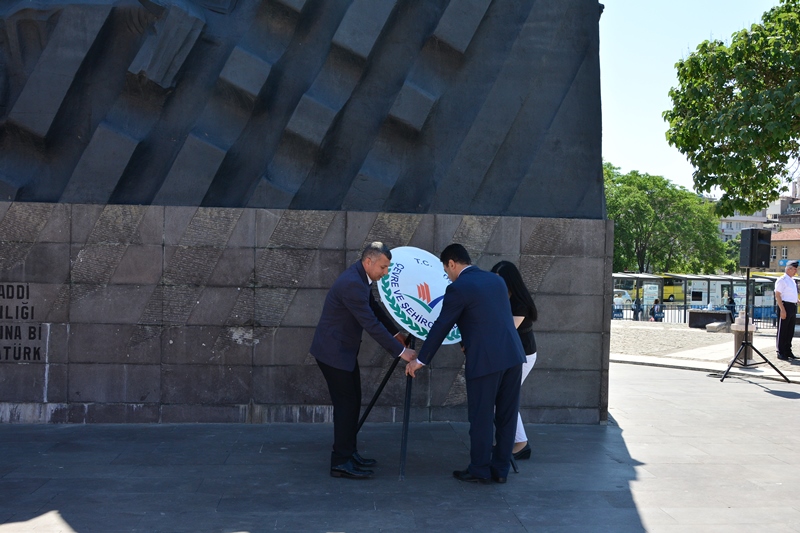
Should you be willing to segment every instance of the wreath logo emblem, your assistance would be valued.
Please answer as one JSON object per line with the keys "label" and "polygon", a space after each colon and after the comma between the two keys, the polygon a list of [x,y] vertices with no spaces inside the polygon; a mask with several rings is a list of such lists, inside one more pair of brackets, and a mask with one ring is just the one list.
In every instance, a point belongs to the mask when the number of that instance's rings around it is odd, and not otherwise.
{"label": "wreath logo emblem", "polygon": [[[392,250],[392,260],[388,274],[379,281],[379,292],[382,302],[407,332],[423,340],[427,338],[430,328],[440,313],[445,292],[449,281],[438,259],[427,251],[412,247],[401,247]],[[444,344],[452,344],[462,340],[457,325],[447,335]]]}

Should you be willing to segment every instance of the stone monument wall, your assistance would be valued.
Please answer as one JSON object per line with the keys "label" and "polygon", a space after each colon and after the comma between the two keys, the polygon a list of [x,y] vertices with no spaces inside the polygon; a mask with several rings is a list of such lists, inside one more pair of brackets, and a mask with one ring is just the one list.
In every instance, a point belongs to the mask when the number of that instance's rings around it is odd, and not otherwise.
{"label": "stone monument wall", "polygon": [[[596,423],[605,419],[610,301],[604,293],[611,275],[612,225],[600,220],[321,211],[29,203],[0,203],[0,422],[329,422],[332,414],[324,380],[308,350],[327,288],[344,268],[357,259],[364,243],[381,239],[391,247],[413,245],[437,253],[450,242],[461,242],[470,250],[477,265],[486,268],[503,258],[518,263],[541,311],[536,331],[540,359],[523,387],[522,410],[527,421]],[[463,355],[456,346],[442,348],[431,369],[414,382],[413,417],[417,420],[466,420]],[[359,357],[366,401],[370,398],[392,361],[367,335]],[[370,418],[371,422],[401,420],[405,377],[397,369]]]}

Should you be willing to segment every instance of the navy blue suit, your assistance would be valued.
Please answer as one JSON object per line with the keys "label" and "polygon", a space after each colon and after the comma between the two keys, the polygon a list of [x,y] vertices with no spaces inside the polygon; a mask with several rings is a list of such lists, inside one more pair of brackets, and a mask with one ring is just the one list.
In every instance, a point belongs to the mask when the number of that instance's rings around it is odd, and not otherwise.
{"label": "navy blue suit", "polygon": [[[446,290],[440,314],[432,327],[418,355],[419,361],[428,365],[454,324],[458,324],[465,352],[465,372],[468,400],[468,415],[470,423],[471,461],[468,469],[476,478],[507,477],[517,421],[521,380],[521,366],[525,361],[525,354],[517,331],[514,325],[506,283],[498,276],[471,266],[461,271],[459,276]],[[493,436],[497,447],[492,451]]]}
{"label": "navy blue suit", "polygon": [[310,352],[315,358],[327,382],[334,411],[334,441],[330,466],[340,465],[348,461],[357,449],[357,427],[361,404],[361,391],[360,372],[357,361],[363,330],[367,331],[375,340],[395,357],[402,353],[404,345],[393,337],[399,331],[374,298],[362,262],[358,261],[343,272],[334,283],[327,295],[311,346]]}

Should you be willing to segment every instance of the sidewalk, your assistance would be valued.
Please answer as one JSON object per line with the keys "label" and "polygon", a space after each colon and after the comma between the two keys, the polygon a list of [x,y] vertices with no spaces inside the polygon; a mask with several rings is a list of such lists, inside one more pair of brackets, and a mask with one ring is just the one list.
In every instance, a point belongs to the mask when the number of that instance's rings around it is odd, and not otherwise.
{"label": "sidewalk", "polygon": [[[651,365],[611,363],[609,373],[610,422],[606,425],[526,425],[534,457],[519,463],[520,473],[510,473],[507,484],[476,485],[455,481],[450,473],[469,463],[467,423],[411,424],[405,478],[399,479],[400,424],[365,424],[360,437],[360,452],[380,461],[374,480],[331,479],[326,468],[333,427],[323,424],[219,425],[0,425],[0,533],[37,532],[379,532],[384,531],[581,533],[800,532],[800,387],[764,376],[733,374],[723,382],[707,371],[730,356],[733,347],[728,344],[647,357]],[[703,373],[670,367],[699,361]],[[698,337],[710,343],[715,337]]]}
{"label": "sidewalk", "polygon": [[[640,345],[636,348],[637,354],[614,353],[614,344],[612,340],[612,352],[609,359],[614,362],[649,365],[664,367],[702,371],[722,374],[729,366],[735,354],[742,345],[734,345],[733,334],[710,333],[702,332],[706,339],[703,346],[695,347],[696,339],[689,337],[689,342],[681,342],[681,337],[672,337],[669,341],[675,343],[675,349],[656,353],[641,353],[648,351]],[[773,365],[793,383],[800,383],[800,361],[795,362],[778,360],[775,351],[775,329],[758,329],[753,333],[752,346],[762,354],[763,358],[756,352],[752,352],[753,359],[748,359],[748,365],[744,366],[738,362],[733,365],[728,375],[755,377],[785,381],[769,364]],[[624,335],[637,335],[637,342],[641,341],[642,331],[658,331],[659,325],[651,323],[621,322],[612,322],[612,337]],[[689,329],[684,325],[672,325],[664,324],[661,328],[679,329]],[[690,333],[700,333],[700,329]],[[743,359],[740,354],[739,361]]]}

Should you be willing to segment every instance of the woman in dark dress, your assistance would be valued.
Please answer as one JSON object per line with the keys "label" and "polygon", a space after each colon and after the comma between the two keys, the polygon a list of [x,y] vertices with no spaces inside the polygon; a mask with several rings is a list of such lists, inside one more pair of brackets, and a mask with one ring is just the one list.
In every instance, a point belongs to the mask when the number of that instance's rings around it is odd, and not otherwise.
{"label": "woman in dark dress", "polygon": [[[532,297],[522,279],[520,272],[514,264],[508,261],[499,261],[491,270],[504,280],[508,289],[512,312],[522,344],[526,354],[526,361],[523,365],[522,372],[522,383],[534,365],[537,358],[537,350],[532,325],[538,316],[537,310]],[[514,447],[512,451],[514,458],[518,460],[531,458],[531,451],[521,417],[518,412],[518,420]]]}

